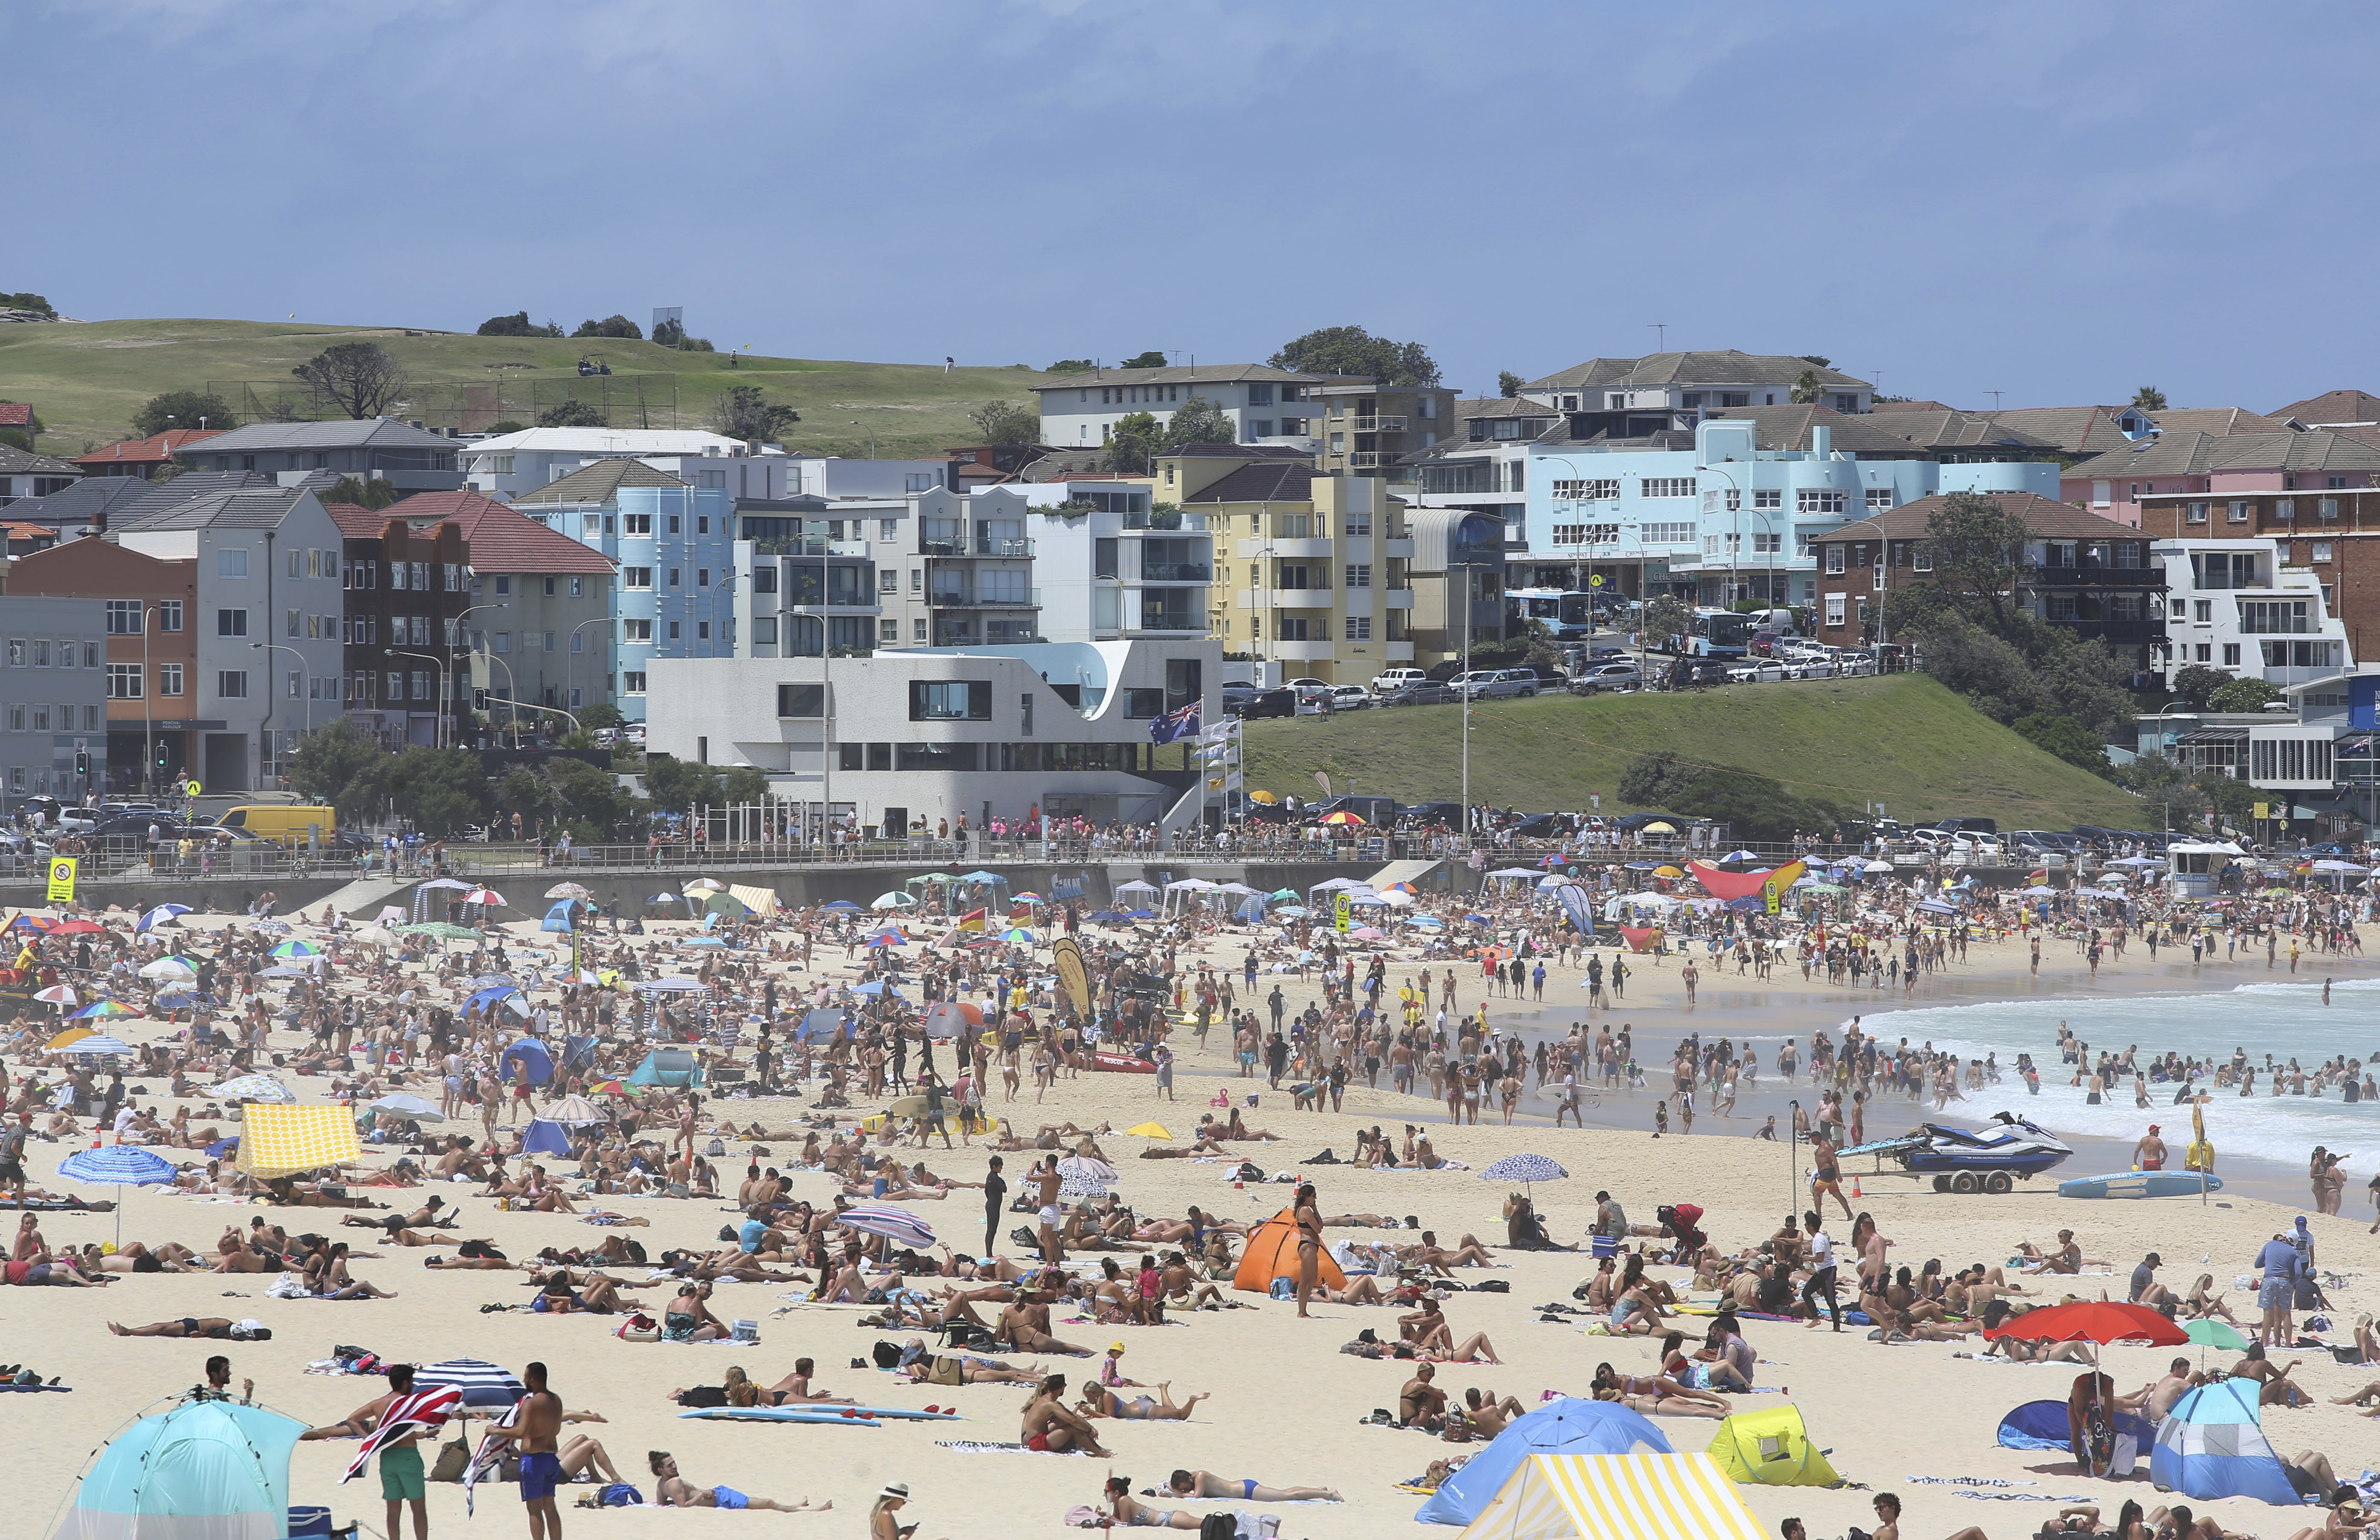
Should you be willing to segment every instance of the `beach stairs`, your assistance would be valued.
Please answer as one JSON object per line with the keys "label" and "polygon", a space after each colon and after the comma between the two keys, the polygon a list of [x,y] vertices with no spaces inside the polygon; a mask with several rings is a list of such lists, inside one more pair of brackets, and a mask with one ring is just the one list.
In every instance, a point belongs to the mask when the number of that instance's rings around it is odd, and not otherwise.
{"label": "beach stairs", "polygon": [[1435,881],[1426,880],[1448,867],[1447,861],[1416,859],[1393,862],[1375,872],[1367,880],[1375,891],[1401,882],[1410,882],[1418,890],[1446,889],[1448,884],[1443,874]]}
{"label": "beach stairs", "polygon": [[377,916],[379,910],[396,894],[412,887],[419,881],[419,878],[400,879],[371,877],[351,881],[334,891],[324,901],[328,906],[344,915],[370,919]]}

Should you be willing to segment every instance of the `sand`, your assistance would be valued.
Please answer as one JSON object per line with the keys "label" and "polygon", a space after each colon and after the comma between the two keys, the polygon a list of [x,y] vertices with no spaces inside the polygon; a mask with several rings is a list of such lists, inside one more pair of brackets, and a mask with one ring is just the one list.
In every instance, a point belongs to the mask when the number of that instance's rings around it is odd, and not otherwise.
{"label": "sand", "polygon": [[[1325,1305],[1301,1322],[1286,1302],[1176,1316],[1166,1328],[1057,1324],[1060,1337],[1099,1346],[1121,1338],[1132,1378],[1213,1395],[1188,1423],[1101,1423],[1114,1461],[940,1449],[942,1439],[1014,1440],[1023,1387],[912,1388],[848,1363],[891,1333],[856,1327],[852,1311],[802,1306],[772,1316],[791,1286],[722,1284],[715,1312],[762,1320],[758,1344],[698,1347],[621,1342],[613,1318],[480,1313],[530,1297],[522,1274],[425,1272],[419,1253],[396,1249],[354,1270],[402,1297],[374,1304],[269,1300],[257,1276],[137,1276],[99,1290],[0,1291],[0,1358],[65,1376],[74,1394],[0,1398],[19,1457],[11,1534],[46,1534],[89,1455],[119,1428],[193,1384],[208,1353],[225,1351],[267,1404],[309,1423],[333,1421],[385,1388],[382,1380],[303,1374],[335,1343],[363,1344],[392,1361],[476,1357],[515,1367],[541,1358],[566,1406],[601,1413],[590,1431],[648,1496],[647,1449],[674,1450],[688,1478],[783,1500],[832,1498],[832,1513],[787,1516],[666,1510],[565,1511],[571,1533],[636,1537],[746,1531],[858,1536],[878,1487],[906,1481],[920,1539],[1055,1533],[1068,1506],[1095,1502],[1111,1470],[1154,1486],[1175,1466],[1339,1488],[1343,1503],[1280,1508],[1284,1536],[1368,1536],[1404,1528],[1420,1499],[1392,1486],[1466,1448],[1361,1421],[1394,1402],[1407,1369],[1338,1352],[1363,1328],[1392,1335],[1394,1311]],[[1554,1132],[1533,1096],[1534,1123],[1445,1128],[1443,1105],[1354,1087],[1342,1114],[1298,1112],[1261,1083],[1250,1121],[1291,1136],[1247,1158],[1315,1178],[1325,1211],[1414,1215],[1442,1236],[1500,1241],[1503,1186],[1475,1174],[1500,1155],[1527,1150],[1555,1157],[1572,1177],[1535,1190],[1553,1234],[1576,1241],[1606,1185],[1643,1221],[1664,1201],[1698,1202],[1712,1237],[1730,1248],[1766,1236],[1800,1199],[1785,1146],[1741,1137],[1650,1137],[1650,1092],[1611,1098],[1595,1116],[1622,1126]],[[1961,1343],[1879,1346],[1863,1336],[1754,1321],[1747,1335],[1764,1361],[1750,1408],[1791,1399],[1849,1481],[1903,1496],[1912,1540],[1978,1523],[1996,1540],[2034,1532],[2056,1503],[1968,1501],[1908,1475],[1998,1477],[2023,1495],[2160,1502],[2146,1483],[2081,1479],[2066,1459],[1996,1448],[1998,1417],[2022,1401],[2062,1398],[2077,1370],[1962,1360]],[[1874,1213],[1900,1264],[2006,1262],[2022,1238],[2046,1243],[2061,1224],[2117,1269],[2077,1287],[2120,1296],[2131,1264],[2160,1249],[2169,1285],[2212,1271],[2225,1287],[2295,1210],[2244,1195],[2099,1206],[2060,1201],[2046,1185],[2000,1197],[1941,1195],[1896,1181],[1866,1183],[1856,1206]],[[1531,1306],[1567,1298],[1593,1264],[1572,1255],[1504,1254],[1505,1294],[1456,1293],[1445,1307],[1458,1335],[1485,1329],[1505,1364],[1439,1369],[1451,1394],[1475,1384],[1535,1405],[1546,1391],[1584,1393],[1598,1360],[1635,1373],[1654,1367],[1653,1345],[1540,1322]],[[967,1421],[863,1428],[679,1421],[664,1394],[740,1365],[765,1384],[814,1356],[826,1389],[891,1405],[957,1404]],[[1791,1031],[1830,1025],[1874,1000],[1780,975],[1770,984],[1708,978],[1693,1016],[1681,1010],[1674,963],[1641,971],[1613,1019],[1635,1022],[1642,1044],[1682,1029]],[[994,1112],[1124,1127],[1153,1116],[1183,1134],[1226,1079],[1220,1035],[1201,1053],[1185,1041],[1178,1104],[1154,1105],[1148,1078],[1089,1074]],[[1263,1219],[1287,1203],[1287,1187],[1229,1184],[1222,1166],[1133,1158],[1146,1141],[1119,1134],[1104,1140],[1137,1211],[1177,1216],[1192,1202],[1226,1218]],[[1428,1122],[1440,1151],[1473,1170],[1407,1174],[1294,1165],[1328,1146],[1345,1157],[1360,1127]],[[124,1234],[210,1249],[221,1229],[265,1210],[140,1191],[125,1196]],[[2076,987],[2081,965],[2054,949],[2037,983],[2012,942],[1918,988],[1916,1000]],[[2327,1405],[2267,1413],[2269,1437],[2284,1454],[2319,1448],[2350,1475],[2371,1459],[2372,1425]],[[326,1502],[376,1534],[383,1522],[376,1476],[334,1487],[353,1445],[301,1444],[291,1467],[293,1501]],[[1742,1488],[1764,1530],[1796,1513],[1819,1535],[1874,1525],[1867,1490]],[[495,1212],[489,1199],[464,1196],[465,1228],[512,1253],[600,1242],[601,1231],[571,1217]],[[613,1197],[649,1251],[706,1243],[735,1216],[713,1203]],[[184,1316],[254,1316],[275,1332],[265,1345],[115,1339],[102,1325]],[[2314,1218],[2319,1258],[2350,1275],[2333,1318],[2380,1306],[2361,1219]],[[2295,1377],[2326,1401],[2380,1376],[2307,1352]],[[915,1208],[953,1238],[980,1237],[980,1200],[967,1192]],[[2234,1529],[2286,1535],[2301,1516],[2231,1501],[2206,1505]],[[2175,1350],[2113,1347],[2106,1357],[2121,1390],[2137,1389]],[[2102,969],[2103,990],[2190,988],[2135,952],[2134,966]],[[1572,970],[1549,980],[1542,1021],[1556,1031],[1585,1014]],[[54,1244],[111,1238],[114,1216],[42,1216]],[[480,1530],[519,1533],[514,1489],[482,1488]],[[432,1485],[432,1534],[464,1523],[460,1488]],[[982,1154],[937,1147],[929,1159],[946,1175],[979,1178]],[[1716,1424],[1677,1418],[1661,1424],[1681,1450],[1706,1448]],[[732,1105],[735,1117],[783,1124],[800,1104]],[[1932,1114],[1895,1101],[1871,1115],[1870,1131]],[[36,1144],[28,1166],[42,1180],[71,1148]],[[335,1224],[335,1213],[276,1211],[291,1231]],[[795,1194],[823,1204],[828,1179],[797,1173]],[[1079,1381],[1097,1360],[1051,1360]],[[2252,1297],[2231,1292],[2233,1311],[2253,1319]]]}

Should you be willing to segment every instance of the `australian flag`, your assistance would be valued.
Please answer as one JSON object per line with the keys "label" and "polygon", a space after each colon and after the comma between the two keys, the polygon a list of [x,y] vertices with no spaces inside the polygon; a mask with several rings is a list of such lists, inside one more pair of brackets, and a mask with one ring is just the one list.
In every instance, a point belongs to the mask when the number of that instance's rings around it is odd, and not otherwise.
{"label": "australian flag", "polygon": [[1198,734],[1201,725],[1199,702],[1194,700],[1179,709],[1152,719],[1148,729],[1150,740],[1154,746],[1168,744]]}

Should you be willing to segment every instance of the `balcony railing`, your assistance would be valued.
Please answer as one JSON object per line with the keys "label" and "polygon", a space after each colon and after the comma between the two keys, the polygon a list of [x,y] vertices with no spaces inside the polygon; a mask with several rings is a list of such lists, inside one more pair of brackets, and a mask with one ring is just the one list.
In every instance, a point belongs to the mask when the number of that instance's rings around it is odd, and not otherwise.
{"label": "balcony railing", "polygon": [[2158,620],[2118,620],[2068,616],[2064,617],[2047,616],[2048,624],[2072,629],[2087,637],[2120,644],[2144,643],[2159,639],[2164,634],[2163,622]]}
{"label": "balcony railing", "polygon": [[1393,463],[1398,456],[1398,452],[1355,451],[1349,453],[1347,459],[1350,467],[1355,468],[1373,468],[1385,467]]}
{"label": "balcony railing", "polygon": [[1152,582],[1206,583],[1211,581],[1211,566],[1205,564],[1172,563],[1143,563],[1142,580]]}
{"label": "balcony railing", "polygon": [[2022,571],[2023,581],[2034,587],[2058,588],[2061,587],[2136,589],[2165,588],[2168,584],[2162,566],[2128,568],[2089,564],[2028,564]]}
{"label": "balcony railing", "polygon": [[1354,419],[1354,431],[1362,432],[1380,431],[1400,432],[1405,430],[1407,419],[1402,415],[1357,417]]}
{"label": "balcony railing", "polygon": [[1034,555],[1034,542],[1029,539],[1016,539],[977,537],[971,543],[965,540],[919,540],[919,553],[928,556],[953,557],[979,556],[1019,558]]}

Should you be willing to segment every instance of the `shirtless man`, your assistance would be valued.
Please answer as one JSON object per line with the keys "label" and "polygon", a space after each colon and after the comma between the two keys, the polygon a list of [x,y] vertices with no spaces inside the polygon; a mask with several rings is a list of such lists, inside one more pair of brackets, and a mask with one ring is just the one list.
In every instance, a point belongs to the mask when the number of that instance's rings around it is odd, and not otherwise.
{"label": "shirtless man", "polygon": [[2153,1426],[2159,1425],[2179,1398],[2200,1380],[2192,1372],[2190,1358],[2181,1355],[2172,1360],[2165,1376],[2148,1386],[2139,1396],[2135,1408]]}
{"label": "shirtless man", "polygon": [[1854,1218],[1841,1187],[1840,1167],[1835,1146],[1822,1130],[1814,1130],[1808,1137],[1812,1149],[1813,1170],[1810,1182],[1814,1207],[1823,1212],[1824,1198],[1830,1192],[1841,1206],[1847,1221]]}
{"label": "shirtless man", "polygon": [[2155,1171],[2162,1169],[2168,1158],[2168,1148],[2159,1136],[2160,1125],[2153,1123],[2148,1126],[2147,1134],[2137,1142],[2132,1154],[2133,1163],[2136,1169],[2146,1171]]}
{"label": "shirtless man", "polygon": [[1441,1273],[1457,1267],[1489,1267],[1493,1265],[1491,1254],[1469,1233],[1464,1233],[1457,1249],[1449,1252],[1439,1245],[1434,1231],[1424,1231],[1419,1244],[1406,1251],[1406,1259]]}
{"label": "shirtless man", "polygon": [[1053,1268],[1062,1265],[1062,1255],[1060,1230],[1064,1213],[1058,1200],[1062,1179],[1057,1169],[1058,1157],[1052,1154],[1045,1157],[1040,1166],[1034,1170],[1031,1179],[1036,1184],[1038,1202],[1038,1239],[1045,1263]]}
{"label": "shirtless man", "polygon": [[[1890,1492],[1882,1492],[1871,1500],[1878,1521],[1878,1528],[1872,1534],[1872,1540],[1902,1540],[1899,1525],[1902,1506],[1898,1496]],[[1967,1526],[1948,1536],[1945,1540],[1988,1540],[1984,1532],[1976,1526]]]}
{"label": "shirtless man", "polygon": [[783,1512],[823,1511],[832,1508],[832,1501],[813,1506],[807,1498],[791,1505],[762,1498],[750,1497],[724,1485],[710,1487],[698,1486],[682,1476],[674,1456],[666,1451],[650,1451],[649,1463],[656,1479],[656,1506],[682,1508],[706,1507],[730,1510],[761,1510]]}
{"label": "shirtless man", "polygon": [[553,1491],[563,1477],[557,1449],[563,1413],[560,1398],[547,1388],[547,1368],[540,1361],[526,1364],[522,1377],[528,1392],[517,1404],[519,1414],[513,1428],[491,1427],[489,1437],[512,1443],[519,1456],[518,1473],[520,1495],[528,1514],[531,1540],[561,1540],[562,1531]]}
{"label": "shirtless man", "polygon": [[1476,1386],[1464,1390],[1466,1416],[1475,1434],[1491,1438],[1504,1430],[1512,1418],[1524,1414],[1525,1409],[1516,1398],[1508,1396],[1499,1399],[1492,1390],[1484,1392]]}
{"label": "shirtless man", "polygon": [[1111,1458],[1111,1454],[1099,1444],[1087,1420],[1070,1409],[1064,1402],[1065,1376],[1053,1375],[1042,1379],[1024,1412],[1019,1437],[1029,1449],[1044,1452],[1060,1452],[1077,1449],[1096,1457]]}
{"label": "shirtless man", "polygon": [[836,1398],[813,1389],[810,1382],[815,1372],[814,1360],[805,1357],[796,1360],[793,1372],[776,1384],[762,1390],[760,1394],[764,1404],[773,1405],[856,1404],[852,1398]]}

